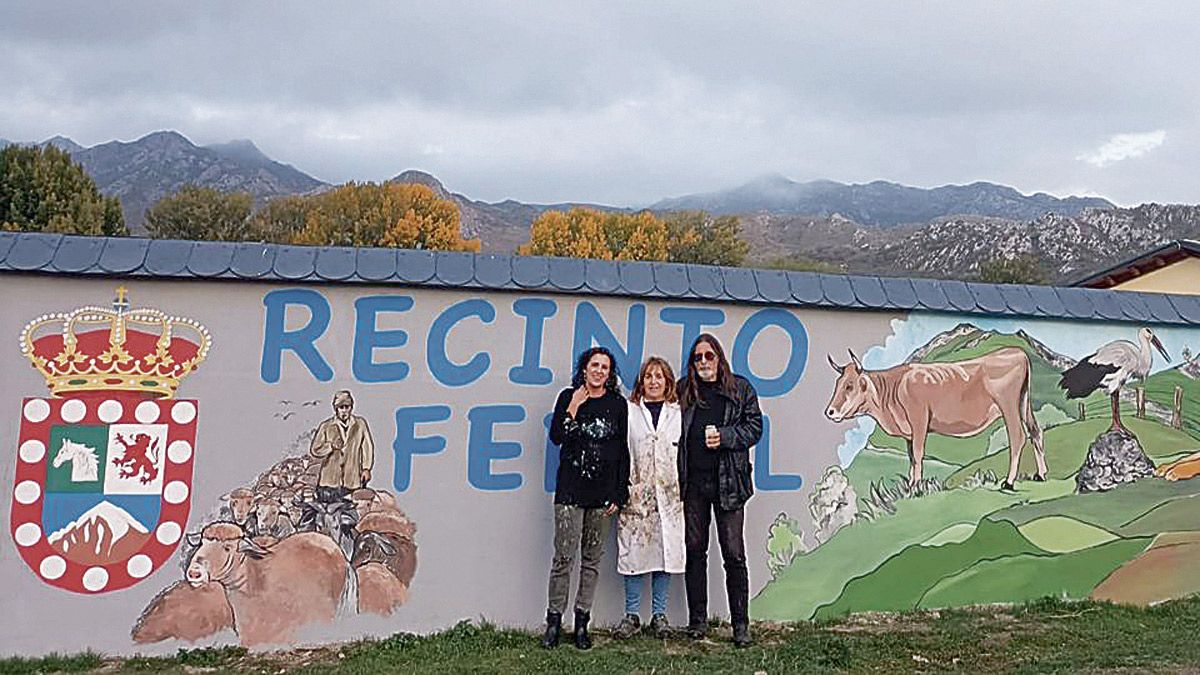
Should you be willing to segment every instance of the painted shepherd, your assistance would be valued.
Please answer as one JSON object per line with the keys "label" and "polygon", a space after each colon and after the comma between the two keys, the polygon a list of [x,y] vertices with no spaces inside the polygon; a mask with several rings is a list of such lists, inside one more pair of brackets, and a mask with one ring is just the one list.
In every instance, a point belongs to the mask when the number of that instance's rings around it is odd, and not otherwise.
{"label": "painted shepherd", "polygon": [[46,314],[30,322],[21,335],[22,352],[45,378],[51,397],[31,397],[23,400],[10,527],[21,557],[40,579],[51,585],[74,592],[97,593],[119,590],[137,583],[163,564],[179,544],[189,514],[197,412],[197,402],[173,398],[180,382],[205,358],[212,340],[198,323],[153,309],[131,309],[122,286],[111,308],[85,307],[66,314]]}

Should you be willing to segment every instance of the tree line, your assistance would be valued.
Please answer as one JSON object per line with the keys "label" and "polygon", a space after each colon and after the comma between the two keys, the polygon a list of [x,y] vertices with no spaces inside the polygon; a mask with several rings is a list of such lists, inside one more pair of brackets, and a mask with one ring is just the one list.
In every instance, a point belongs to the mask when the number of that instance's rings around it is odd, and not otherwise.
{"label": "tree line", "polygon": [[[226,192],[191,185],[161,199],[145,211],[146,234],[158,238],[228,241],[259,241],[283,244],[402,248],[480,252],[481,240],[462,237],[460,208],[454,201],[440,197],[428,186],[410,183],[350,182],[318,193],[277,197],[258,205],[248,192]],[[738,267],[744,263],[750,246],[742,237],[738,216],[715,216],[702,211],[659,213],[574,208],[541,212],[530,225],[530,241],[518,249],[517,254],[619,260],[665,261]],[[0,230],[115,236],[129,235],[117,197],[101,195],[92,179],[66,152],[52,146],[39,147],[10,145],[0,150]],[[998,259],[981,264],[978,280],[996,283],[1047,283],[1047,276],[1037,259],[1026,257],[1013,260]],[[840,273],[836,265],[792,255],[767,261],[763,266],[792,270]]]}

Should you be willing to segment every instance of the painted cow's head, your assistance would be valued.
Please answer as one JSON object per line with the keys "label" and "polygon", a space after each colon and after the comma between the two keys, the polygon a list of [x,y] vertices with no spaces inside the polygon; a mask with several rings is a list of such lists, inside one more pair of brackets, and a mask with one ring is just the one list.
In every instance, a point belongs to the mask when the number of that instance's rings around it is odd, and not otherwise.
{"label": "painted cow's head", "polygon": [[277,499],[268,497],[259,500],[255,506],[255,515],[257,522],[258,528],[260,532],[267,532],[276,527],[279,523],[280,517],[283,512],[282,503]]}
{"label": "painted cow's head", "polygon": [[208,525],[201,531],[199,544],[192,556],[185,573],[187,582],[194,587],[198,587],[210,581],[224,583],[241,575],[247,556],[257,558],[267,555],[268,551],[248,539],[242,527],[235,523],[225,522],[216,522]]}
{"label": "painted cow's head", "polygon": [[228,502],[229,512],[232,514],[234,521],[240,524],[245,523],[253,507],[254,493],[250,490],[246,488],[237,488],[220,498]]}
{"label": "painted cow's head", "polygon": [[871,381],[865,374],[861,363],[853,352],[849,351],[851,361],[844,365],[837,364],[831,356],[827,357],[830,364],[839,375],[835,383],[834,391],[825,411],[826,417],[832,421],[839,422],[855,417],[864,413],[873,389]]}

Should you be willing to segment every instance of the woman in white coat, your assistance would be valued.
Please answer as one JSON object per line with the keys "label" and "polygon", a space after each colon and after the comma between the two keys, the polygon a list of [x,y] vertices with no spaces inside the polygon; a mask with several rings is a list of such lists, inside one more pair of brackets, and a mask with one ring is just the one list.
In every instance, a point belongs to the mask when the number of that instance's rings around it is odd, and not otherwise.
{"label": "woman in white coat", "polygon": [[626,615],[615,631],[616,637],[629,638],[641,629],[640,604],[646,577],[650,577],[652,593],[651,633],[663,639],[669,631],[666,609],[670,575],[683,573],[685,565],[684,522],[678,475],[678,444],[681,434],[681,414],[676,394],[676,382],[672,369],[664,359],[652,355],[643,365],[634,386],[628,410],[628,444],[630,456],[629,500],[618,516],[618,572],[624,576]]}

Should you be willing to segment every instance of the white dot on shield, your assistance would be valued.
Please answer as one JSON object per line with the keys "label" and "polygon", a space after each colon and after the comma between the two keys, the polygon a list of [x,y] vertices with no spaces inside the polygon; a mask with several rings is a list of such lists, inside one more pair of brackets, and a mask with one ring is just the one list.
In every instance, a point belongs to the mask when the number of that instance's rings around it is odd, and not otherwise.
{"label": "white dot on shield", "polygon": [[119,420],[123,412],[123,407],[119,401],[115,400],[106,400],[98,406],[98,415],[101,420],[106,423],[113,423]]}
{"label": "white dot on shield", "polygon": [[84,573],[82,581],[84,588],[90,591],[97,591],[101,590],[108,584],[109,576],[107,570],[102,567],[91,567]]}
{"label": "white dot on shield", "polygon": [[18,545],[25,547],[31,546],[39,541],[42,533],[40,528],[37,524],[28,522],[22,524],[16,528],[14,537]]}
{"label": "white dot on shield", "polygon": [[192,452],[191,444],[185,440],[177,440],[168,445],[168,456],[171,461],[177,464],[186,462],[190,459]]}
{"label": "white dot on shield", "polygon": [[60,410],[60,415],[65,422],[72,423],[76,423],[82,420],[86,414],[87,410],[87,406],[82,400],[76,399],[72,399],[65,402]]}
{"label": "white dot on shield", "polygon": [[39,571],[41,576],[49,580],[54,580],[59,578],[65,573],[66,567],[66,561],[61,557],[54,554],[43,559],[39,566]]}
{"label": "white dot on shield", "polygon": [[139,554],[131,557],[127,564],[127,571],[131,577],[140,579],[148,575],[152,570],[153,564],[150,558],[144,554]]}
{"label": "white dot on shield", "polygon": [[174,522],[168,521],[159,525],[156,531],[156,539],[161,543],[165,545],[171,545],[177,542],[181,535],[181,530],[180,525]]}
{"label": "white dot on shield", "polygon": [[27,463],[37,463],[41,461],[45,455],[46,447],[44,443],[37,439],[30,439],[21,444],[19,452],[21,460]]}
{"label": "white dot on shield", "polygon": [[14,491],[14,497],[18,503],[27,505],[36,502],[41,494],[41,487],[37,482],[30,480],[26,480],[17,485]]}
{"label": "white dot on shield", "polygon": [[172,419],[179,424],[188,424],[195,418],[196,412],[195,405],[190,402],[184,401],[175,403],[172,407],[171,412]]}
{"label": "white dot on shield", "polygon": [[24,405],[23,412],[25,419],[33,423],[39,423],[45,420],[49,416],[50,410],[49,404],[43,399],[34,399],[29,401]]}
{"label": "white dot on shield", "polygon": [[187,499],[189,491],[187,485],[181,481],[173,481],[168,484],[164,490],[163,496],[168,503],[175,504],[181,503]]}
{"label": "white dot on shield", "polygon": [[153,401],[144,401],[139,403],[135,411],[135,417],[137,421],[143,424],[150,424],[155,422],[159,419],[160,410],[159,405]]}

